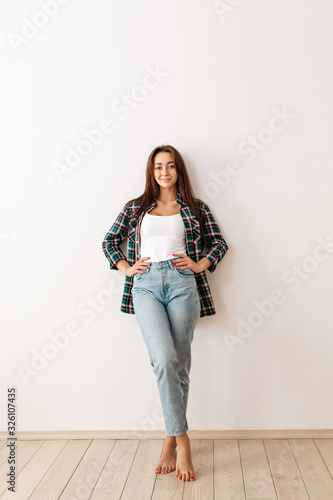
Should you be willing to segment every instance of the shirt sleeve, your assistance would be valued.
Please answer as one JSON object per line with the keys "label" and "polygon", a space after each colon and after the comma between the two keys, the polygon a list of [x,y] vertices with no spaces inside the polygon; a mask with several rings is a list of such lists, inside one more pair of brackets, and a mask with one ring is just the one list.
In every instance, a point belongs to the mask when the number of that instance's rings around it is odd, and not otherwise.
{"label": "shirt sleeve", "polygon": [[124,241],[126,236],[129,219],[127,208],[127,203],[120,212],[117,217],[110,229],[105,236],[102,243],[102,248],[105,255],[109,262],[111,270],[119,270],[116,266],[117,262],[122,259],[126,260],[125,255],[119,247]]}
{"label": "shirt sleeve", "polygon": [[203,256],[212,262],[211,266],[207,268],[210,272],[214,272],[218,264],[224,256],[229,248],[214,217],[208,205],[204,204],[204,214],[203,218],[204,232],[204,239],[208,250],[206,252]]}

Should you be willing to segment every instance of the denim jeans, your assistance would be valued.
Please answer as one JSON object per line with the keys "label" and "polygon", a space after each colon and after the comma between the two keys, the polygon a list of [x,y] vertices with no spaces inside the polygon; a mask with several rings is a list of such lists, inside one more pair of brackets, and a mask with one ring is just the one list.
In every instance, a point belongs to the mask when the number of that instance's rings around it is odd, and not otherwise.
{"label": "denim jeans", "polygon": [[176,266],[177,257],[174,257],[175,265],[170,260],[151,262],[144,274],[136,273],[133,278],[132,295],[136,318],[149,354],[150,362],[155,374],[162,407],[167,436],[178,436],[184,434],[188,429],[188,424],[186,416],[189,388],[189,376],[191,364],[191,346],[195,327],[200,315],[200,301],[194,272],[190,269],[178,270]]}

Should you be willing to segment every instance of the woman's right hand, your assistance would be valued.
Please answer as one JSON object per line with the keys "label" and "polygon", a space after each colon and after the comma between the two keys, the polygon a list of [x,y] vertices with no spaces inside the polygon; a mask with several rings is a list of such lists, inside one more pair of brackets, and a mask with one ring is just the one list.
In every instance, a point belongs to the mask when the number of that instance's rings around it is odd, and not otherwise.
{"label": "woman's right hand", "polygon": [[137,273],[143,274],[150,264],[150,262],[146,263],[144,261],[148,259],[150,259],[150,257],[144,257],[139,260],[132,266],[128,267],[125,274],[129,277],[132,277]]}

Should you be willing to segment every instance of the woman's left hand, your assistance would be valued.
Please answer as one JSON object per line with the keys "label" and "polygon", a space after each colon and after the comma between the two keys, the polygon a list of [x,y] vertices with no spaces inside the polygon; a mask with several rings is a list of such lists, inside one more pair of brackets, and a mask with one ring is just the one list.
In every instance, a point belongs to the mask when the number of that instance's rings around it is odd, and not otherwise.
{"label": "woman's left hand", "polygon": [[171,261],[175,266],[181,270],[187,269],[191,269],[194,273],[202,272],[200,266],[190,258],[190,257],[183,254],[178,253],[176,254],[171,254],[176,257],[178,257]]}

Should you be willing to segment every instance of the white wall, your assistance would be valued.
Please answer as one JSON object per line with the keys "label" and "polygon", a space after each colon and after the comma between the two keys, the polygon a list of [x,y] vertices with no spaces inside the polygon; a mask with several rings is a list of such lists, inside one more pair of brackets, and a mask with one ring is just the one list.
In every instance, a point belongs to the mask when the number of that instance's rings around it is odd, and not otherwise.
{"label": "white wall", "polygon": [[[332,272],[333,268],[332,227],[332,28],[333,5],[330,1],[288,0],[222,0],[217,4],[195,0],[144,1],[24,1],[1,4],[2,31],[1,48],[2,155],[0,241],[1,271],[1,389],[3,409],[8,385],[17,387],[18,430],[81,430],[164,429],[155,379],[135,317],[120,312],[124,275],[111,269],[102,251],[102,241],[125,202],[143,192],[147,157],[154,147],[165,142],[175,146],[184,156],[196,194],[211,206],[230,248],[214,274],[206,270],[218,314],[199,319],[194,338],[188,415],[189,429],[280,429],[327,428],[332,427]],[[110,131],[101,133],[102,141],[84,150],[85,132],[102,125]],[[71,166],[65,165],[70,147],[82,151]],[[266,304],[266,316],[258,314],[258,303],[273,299],[276,303]],[[258,322],[257,326],[240,329],[240,321]],[[6,412],[1,412],[1,430],[7,430]],[[68,344],[62,349],[55,346],[55,337]],[[54,358],[37,362],[36,354]],[[119,104],[129,94],[132,104]],[[153,70],[164,74],[159,77],[148,76]]]}

